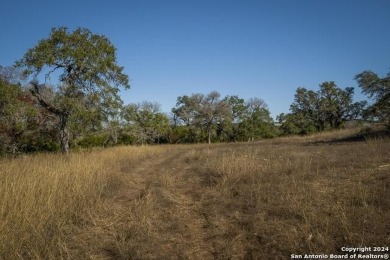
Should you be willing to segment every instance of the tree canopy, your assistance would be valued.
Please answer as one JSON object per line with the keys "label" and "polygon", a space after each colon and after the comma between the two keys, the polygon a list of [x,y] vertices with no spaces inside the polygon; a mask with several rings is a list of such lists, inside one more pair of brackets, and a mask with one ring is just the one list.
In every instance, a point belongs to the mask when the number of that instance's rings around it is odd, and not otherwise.
{"label": "tree canopy", "polygon": [[207,134],[207,139],[208,143],[211,143],[211,139],[213,128],[219,123],[230,116],[228,103],[224,100],[220,100],[220,93],[213,91],[206,95],[197,93],[190,96],[181,96],[177,98],[177,102],[176,107],[172,109],[172,111],[176,120],[180,120],[190,127],[196,127],[204,130]]}
{"label": "tree canopy", "polygon": [[365,71],[358,74],[355,77],[364,94],[368,95],[368,97],[374,99],[374,103],[367,109],[366,113],[373,116],[377,117],[382,120],[386,121],[390,126],[390,71],[385,77],[381,78],[375,73],[371,71]]}
{"label": "tree canopy", "polygon": [[[97,116],[103,117],[109,117],[115,108],[119,108],[122,103],[119,93],[120,87],[129,88],[128,76],[123,73],[123,68],[117,65],[115,48],[105,36],[94,34],[86,28],[79,28],[70,33],[66,27],[53,28],[48,38],[39,41],[37,45],[26,52],[23,58],[16,63],[17,67],[23,68],[25,76],[32,76],[35,80],[31,82],[31,93],[45,109],[56,115],[59,119],[60,138],[62,150],[66,154],[69,150],[69,121],[72,116],[79,115],[85,110]],[[36,79],[43,75],[46,81],[40,85]],[[55,85],[51,84],[53,75],[59,75]]]}
{"label": "tree canopy", "polygon": [[161,112],[160,104],[151,102],[146,101],[139,103],[126,105],[123,109],[122,113],[122,117],[124,121],[125,127],[125,132],[130,135],[134,137],[136,143],[154,143],[152,142],[160,143],[160,137],[166,135],[169,131],[169,118],[165,114]]}
{"label": "tree canopy", "polygon": [[362,120],[368,117],[376,121],[385,121],[390,127],[390,72],[384,78],[371,71],[364,71],[355,77],[364,94],[373,100],[367,108],[367,101],[353,102],[354,88],[339,88],[334,81],[325,81],[315,90],[297,87],[289,113],[277,116],[278,125],[274,122],[266,102],[256,96],[245,100],[237,95],[222,96],[216,91],[179,96],[170,117],[161,111],[160,104],[148,101],[123,105],[120,95],[120,89],[130,89],[128,76],[124,72],[124,68],[117,64],[116,49],[106,36],[95,34],[85,28],[78,28],[72,31],[65,27],[52,28],[48,37],[41,40],[11,67],[0,66],[0,154],[11,154],[16,155],[21,152],[52,151],[60,150],[66,154],[72,148],[129,144],[179,143],[252,141],[282,135],[303,134],[341,128],[349,121],[357,119]]}
{"label": "tree canopy", "polygon": [[238,96],[227,96],[222,99],[217,91],[213,91],[206,95],[198,94],[187,95],[178,97],[176,106],[172,110],[176,124],[184,124],[187,128],[187,135],[191,137],[190,142],[201,141],[203,137],[210,144],[213,138],[217,141],[235,141],[254,140],[260,138],[276,136],[276,130],[273,126],[273,121],[270,115],[267,104],[261,98],[251,98],[246,101]]}
{"label": "tree canopy", "polygon": [[339,88],[333,81],[321,83],[318,91],[309,90],[301,87],[296,90],[294,101],[290,107],[291,114],[283,114],[278,116],[281,126],[282,131],[286,134],[304,134],[312,132],[323,131],[329,129],[337,129],[341,127],[344,122],[358,118],[362,109],[366,105],[366,101],[357,102],[353,102],[354,89],[349,87],[344,89]]}

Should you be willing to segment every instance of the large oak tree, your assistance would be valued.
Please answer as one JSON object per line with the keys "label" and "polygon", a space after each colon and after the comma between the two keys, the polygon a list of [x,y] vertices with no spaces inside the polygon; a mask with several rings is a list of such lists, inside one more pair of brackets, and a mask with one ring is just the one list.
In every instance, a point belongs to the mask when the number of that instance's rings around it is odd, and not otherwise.
{"label": "large oak tree", "polygon": [[[129,88],[128,76],[123,73],[123,67],[117,66],[116,49],[107,37],[93,33],[86,28],[79,28],[71,32],[65,27],[53,28],[48,38],[39,41],[37,45],[27,51],[22,59],[17,62],[17,66],[23,68],[26,76],[32,77],[36,80],[31,82],[31,93],[38,101],[40,105],[58,117],[61,148],[64,153],[69,153],[69,120],[74,116],[88,111],[101,117],[108,116],[113,109],[119,108],[122,103],[119,94],[120,87]],[[37,78],[43,78],[44,75],[45,81],[42,85],[38,83]],[[57,77],[55,86],[49,84],[53,77]]]}

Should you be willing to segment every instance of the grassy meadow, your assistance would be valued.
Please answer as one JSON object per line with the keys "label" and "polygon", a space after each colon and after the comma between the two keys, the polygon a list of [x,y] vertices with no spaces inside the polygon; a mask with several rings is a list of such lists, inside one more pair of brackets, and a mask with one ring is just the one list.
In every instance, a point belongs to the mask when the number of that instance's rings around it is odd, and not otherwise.
{"label": "grassy meadow", "polygon": [[0,159],[0,259],[290,259],[290,254],[340,254],[342,246],[390,246],[390,139],[386,137],[358,138],[359,129],[352,129],[301,137],[280,138],[248,143],[144,146],[136,147],[118,147],[77,152],[65,156],[58,154],[40,154],[14,159]]}

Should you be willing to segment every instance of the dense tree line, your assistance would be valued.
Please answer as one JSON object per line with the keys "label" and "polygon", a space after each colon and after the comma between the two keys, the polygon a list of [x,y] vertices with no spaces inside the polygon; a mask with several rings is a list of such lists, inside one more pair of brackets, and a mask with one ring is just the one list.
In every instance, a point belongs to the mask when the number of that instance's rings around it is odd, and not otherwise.
{"label": "dense tree line", "polygon": [[297,88],[294,100],[290,107],[291,113],[278,115],[278,119],[282,132],[286,134],[305,134],[313,132],[319,132],[331,129],[338,129],[347,121],[355,120],[361,118],[361,112],[366,105],[367,101],[353,102],[354,89],[352,88],[341,89],[333,82],[324,82],[319,87],[319,91],[308,90],[305,88]]}
{"label": "dense tree line", "polygon": [[218,142],[235,141],[242,141],[275,136],[276,132],[276,128],[270,115],[267,105],[263,100],[256,98],[252,98],[247,101],[236,96],[226,96],[223,100],[218,92],[214,91],[206,95],[198,94],[187,95],[178,97],[176,106],[172,110],[174,122],[172,130],[176,136],[176,140],[183,142],[201,142],[205,140],[210,144],[213,140]]}
{"label": "dense tree line", "polygon": [[0,153],[4,155],[40,151],[61,151],[68,154],[70,148],[75,149],[82,147],[105,146],[123,144],[181,143],[250,141],[282,135],[303,134],[341,128],[347,121],[365,119],[384,122],[390,126],[390,73],[382,78],[373,72],[366,70],[355,77],[362,91],[373,100],[369,105],[367,101],[353,102],[354,88],[341,89],[332,81],[322,83],[317,91],[300,87],[296,91],[294,100],[290,107],[290,113],[279,115],[275,124],[265,101],[256,97],[245,100],[236,95],[221,97],[220,93],[213,91],[207,94],[197,93],[178,97],[170,116],[162,112],[159,104],[146,101],[140,103],[124,105],[119,95],[119,89],[129,89],[128,76],[123,73],[123,68],[117,65],[115,48],[105,36],[93,34],[89,30],[80,28],[70,33],[66,27],[52,29],[48,38],[42,40],[11,67],[0,67]]}

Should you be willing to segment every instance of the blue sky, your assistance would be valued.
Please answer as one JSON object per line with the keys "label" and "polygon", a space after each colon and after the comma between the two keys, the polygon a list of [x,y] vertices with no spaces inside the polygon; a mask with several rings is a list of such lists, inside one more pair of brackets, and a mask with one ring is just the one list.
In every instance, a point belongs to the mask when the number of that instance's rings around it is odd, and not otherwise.
{"label": "blue sky", "polygon": [[208,93],[215,89],[223,95],[237,95],[243,98],[257,97],[265,100],[273,116],[289,111],[289,106],[293,101],[295,91],[299,86],[317,90],[319,84],[325,81],[335,81],[339,87],[355,87],[355,99],[364,99],[353,77],[364,70],[371,70],[383,76],[390,71],[390,1],[386,0],[292,0],[278,1],[222,0],[171,1],[167,0],[89,1],[85,0],[51,1],[37,0],[33,1],[9,0],[0,2],[0,65],[7,66],[11,65],[40,40],[49,36],[51,27],[66,26],[72,29],[85,26],[94,33],[106,35],[117,48],[118,64],[124,67],[131,80],[131,90],[121,93],[125,104],[146,100],[160,102],[165,113],[175,106],[177,96],[194,93]]}

